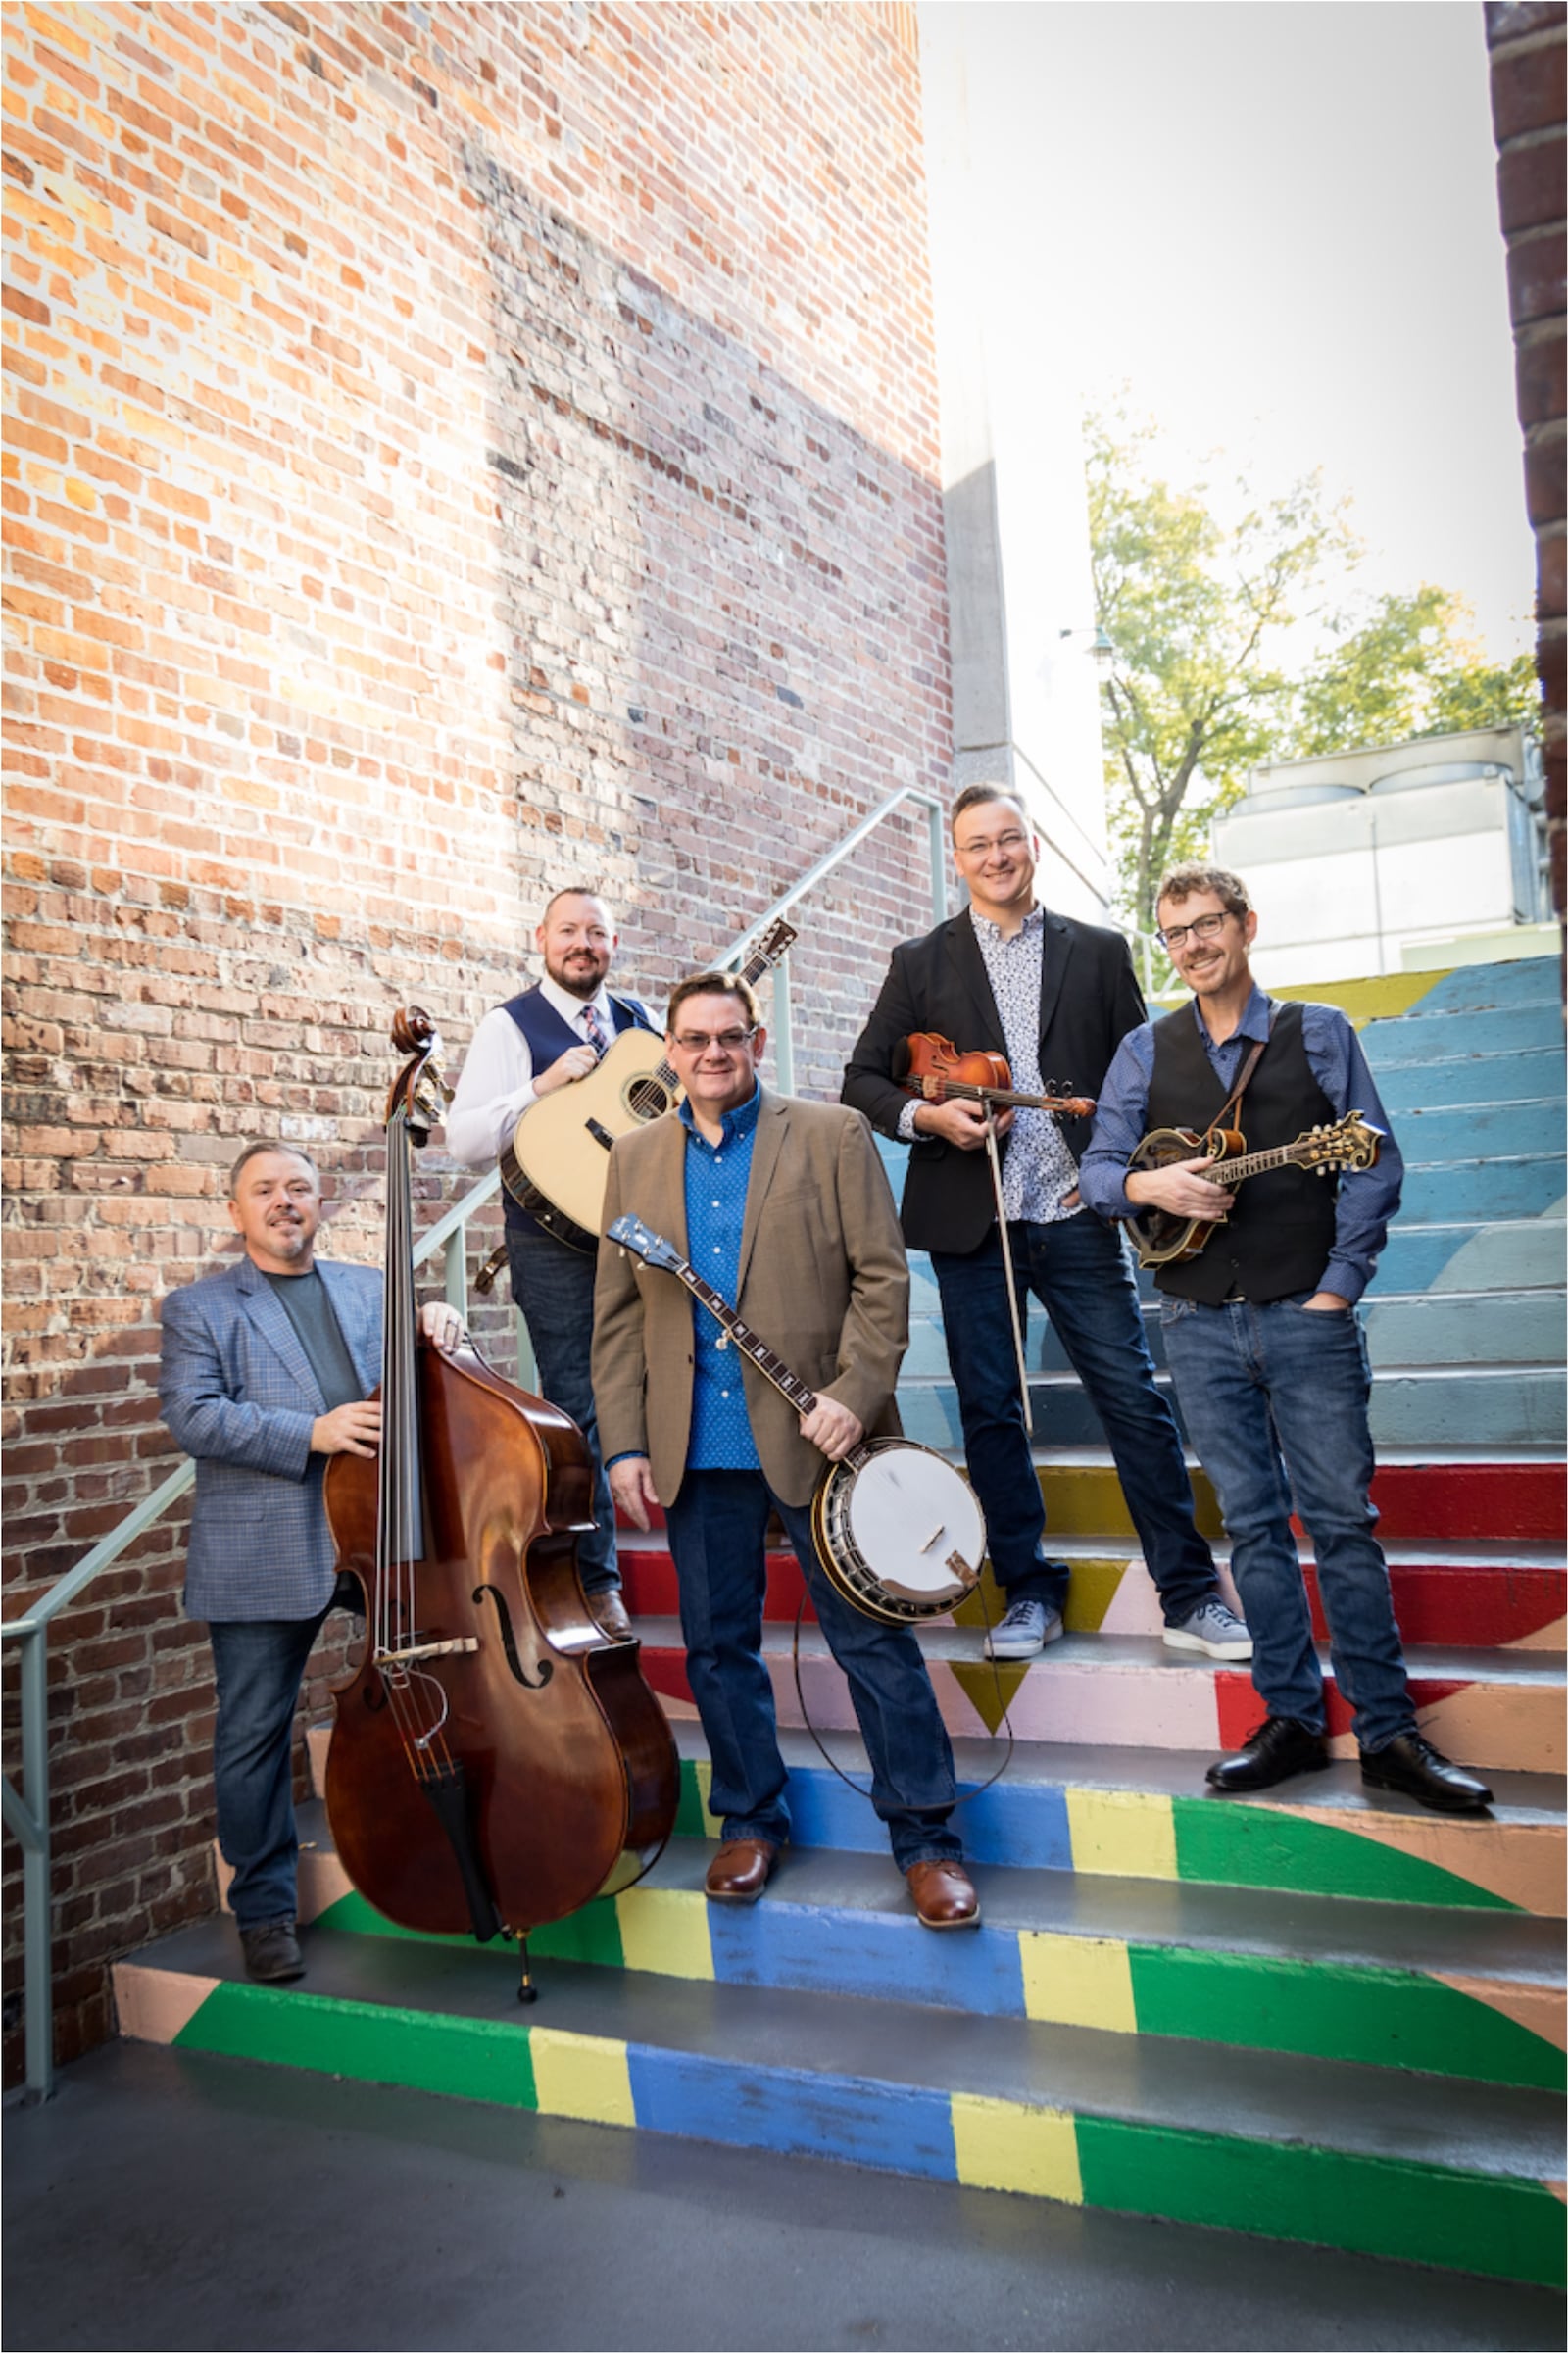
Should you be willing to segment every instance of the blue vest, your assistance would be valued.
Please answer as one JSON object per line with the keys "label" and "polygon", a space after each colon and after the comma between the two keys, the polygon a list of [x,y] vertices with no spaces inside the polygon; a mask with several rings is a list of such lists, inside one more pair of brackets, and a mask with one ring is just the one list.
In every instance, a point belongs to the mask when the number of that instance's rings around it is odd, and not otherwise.
{"label": "blue vest", "polygon": [[[583,1037],[560,1014],[537,984],[507,1002],[503,1009],[511,1016],[529,1048],[534,1072],[545,1069],[566,1052],[584,1043]],[[614,1034],[636,1027],[652,1032],[655,1026],[640,1001],[609,997]],[[502,1188],[506,1230],[523,1233],[541,1233],[545,1229]]]}

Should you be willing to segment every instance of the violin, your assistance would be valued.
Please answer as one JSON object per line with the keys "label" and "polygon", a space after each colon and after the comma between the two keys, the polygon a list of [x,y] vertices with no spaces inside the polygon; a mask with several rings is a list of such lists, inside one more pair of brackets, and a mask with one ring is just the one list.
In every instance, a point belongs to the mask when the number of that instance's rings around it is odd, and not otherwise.
{"label": "violin", "polygon": [[606,1638],[589,1609],[577,1573],[575,1540],[591,1526],[592,1467],[584,1436],[564,1412],[500,1377],[470,1347],[448,1357],[418,1333],[414,1282],[411,1153],[444,1113],[438,1037],[427,1013],[412,1006],[396,1017],[393,1042],[409,1055],[387,1102],[387,1203],[380,1446],[374,1460],[342,1453],[328,1459],[323,1495],[340,1565],[364,1588],[368,1635],[360,1669],[338,1688],[324,1796],[335,1844],[352,1884],[389,1920],[417,1932],[516,1939],[521,1966],[520,2000],[535,1997],[526,1958],[529,1932],[634,1883],[657,1860],[673,1829],[679,1766],[667,1723],[639,1667],[639,1644]]}
{"label": "violin", "polygon": [[1091,1118],[1097,1109],[1096,1101],[1054,1088],[1044,1093],[1026,1093],[1012,1089],[1010,1066],[1003,1054],[981,1050],[960,1054],[950,1040],[937,1033],[915,1033],[904,1040],[895,1052],[893,1077],[907,1093],[938,1103],[952,1096],[1003,1106],[1040,1109],[1055,1118]]}

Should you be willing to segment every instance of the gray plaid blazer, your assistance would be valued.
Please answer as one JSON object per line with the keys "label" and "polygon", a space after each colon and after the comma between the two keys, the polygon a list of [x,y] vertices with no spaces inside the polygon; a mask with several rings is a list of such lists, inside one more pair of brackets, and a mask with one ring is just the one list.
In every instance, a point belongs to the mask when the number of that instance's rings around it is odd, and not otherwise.
{"label": "gray plaid blazer", "polygon": [[[286,1310],[246,1254],[230,1266],[170,1294],[163,1302],[160,1397],[165,1422],[178,1445],[197,1459],[197,1477],[187,1554],[184,1605],[189,1616],[210,1621],[309,1619],[327,1607],[335,1582],[334,1554],[322,1499],[324,1457],[310,1453],[310,1428],[326,1404]],[[367,1396],[379,1380],[382,1279],[377,1269],[317,1260]]]}

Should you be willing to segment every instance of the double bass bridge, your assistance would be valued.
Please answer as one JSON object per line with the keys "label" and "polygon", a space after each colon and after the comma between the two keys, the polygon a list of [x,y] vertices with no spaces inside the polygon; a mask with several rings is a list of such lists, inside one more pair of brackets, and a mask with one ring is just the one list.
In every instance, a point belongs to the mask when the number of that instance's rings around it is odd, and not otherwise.
{"label": "double bass bridge", "polygon": [[403,1667],[431,1658],[476,1652],[480,1646],[477,1638],[453,1638],[435,1642],[417,1643],[404,1648],[378,1651],[374,1654],[374,1664],[383,1670],[388,1667]]}

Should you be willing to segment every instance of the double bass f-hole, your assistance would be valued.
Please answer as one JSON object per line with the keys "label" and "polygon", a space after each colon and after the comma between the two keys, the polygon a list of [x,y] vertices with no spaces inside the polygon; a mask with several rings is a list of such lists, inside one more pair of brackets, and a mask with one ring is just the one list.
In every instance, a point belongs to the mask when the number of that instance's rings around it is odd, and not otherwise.
{"label": "double bass f-hole", "polygon": [[501,1593],[492,1585],[482,1584],[473,1589],[472,1598],[476,1604],[487,1598],[493,1604],[503,1646],[511,1673],[521,1687],[530,1691],[542,1691],[551,1680],[555,1671],[555,1661],[547,1656],[539,1661],[537,1679],[531,1679],[517,1652],[512,1620]]}

